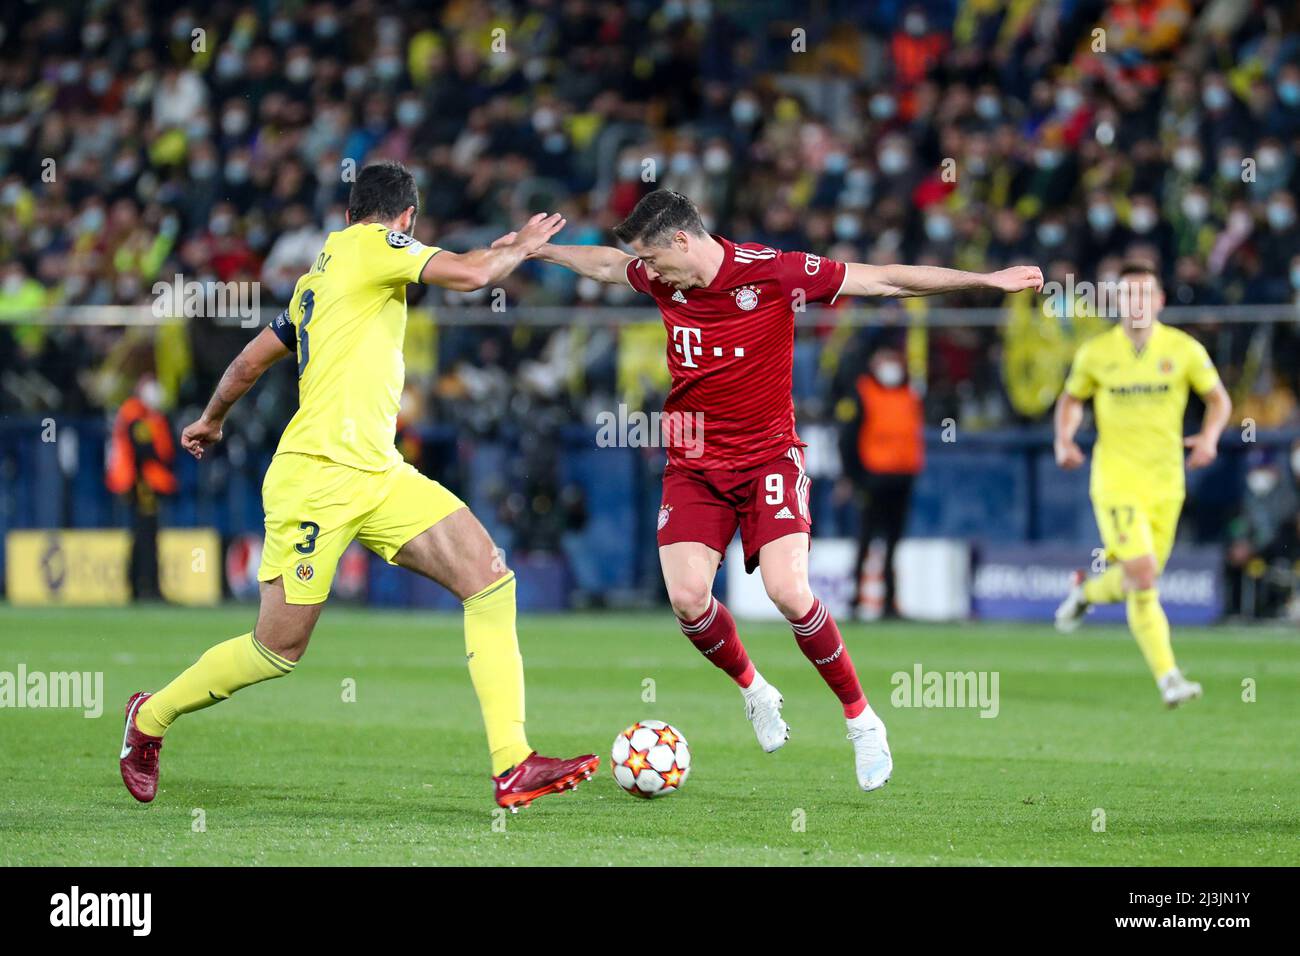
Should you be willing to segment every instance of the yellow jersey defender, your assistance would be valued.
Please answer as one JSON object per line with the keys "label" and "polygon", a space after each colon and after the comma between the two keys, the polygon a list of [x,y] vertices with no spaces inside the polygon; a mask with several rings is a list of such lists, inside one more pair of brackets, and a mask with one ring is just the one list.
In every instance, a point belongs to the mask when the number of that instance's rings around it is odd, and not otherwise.
{"label": "yellow jersey defender", "polygon": [[403,461],[393,442],[404,377],[402,350],[406,320],[406,284],[419,281],[467,292],[499,281],[564,227],[562,216],[540,213],[487,248],[458,255],[413,239],[419,194],[412,174],[398,163],[380,162],[363,168],[350,191],[346,228],[330,234],[308,273],[299,279],[288,308],[247,345],[228,367],[202,416],[182,432],[182,446],[197,458],[222,437],[222,425],[231,408],[272,364],[296,354],[300,406],[283,434],[263,485],[266,536],[260,569],[261,603],[254,630],[216,645],[156,694],[138,692],[128,701],[120,767],[124,783],[135,798],[148,803],[156,796],[162,737],[179,715],[214,705],[246,686],[291,674],[304,653],[344,550],[355,538],[384,558],[442,584],[463,602],[467,663],[486,727],[496,803],[513,811],[541,796],[574,788],[599,766],[594,754],[559,760],[535,754],[524,735],[524,674],[515,631],[515,581],[482,525],[456,496]]}

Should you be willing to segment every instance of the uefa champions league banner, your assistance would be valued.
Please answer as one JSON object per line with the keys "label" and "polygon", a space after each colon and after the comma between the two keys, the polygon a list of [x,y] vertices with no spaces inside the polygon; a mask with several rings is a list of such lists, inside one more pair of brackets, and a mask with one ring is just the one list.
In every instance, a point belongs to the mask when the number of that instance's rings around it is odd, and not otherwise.
{"label": "uefa champions league banner", "polygon": [[[1074,571],[1089,564],[1091,557],[1088,548],[1055,544],[1006,545],[993,544],[976,548],[972,587],[972,616],[987,620],[1052,621],[1054,612],[1070,585],[1070,576]],[[1161,602],[1171,623],[1178,625],[1204,625],[1214,623],[1221,616],[1224,604],[1221,551],[1212,547],[1175,550],[1159,582]],[[1124,623],[1126,606],[1122,603],[1094,608],[1087,620],[1097,622]]]}

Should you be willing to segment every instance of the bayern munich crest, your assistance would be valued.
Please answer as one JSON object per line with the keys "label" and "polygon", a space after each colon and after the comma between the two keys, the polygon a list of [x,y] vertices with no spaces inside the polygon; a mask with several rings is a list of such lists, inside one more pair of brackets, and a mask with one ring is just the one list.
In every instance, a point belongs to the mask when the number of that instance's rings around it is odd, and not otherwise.
{"label": "bayern munich crest", "polygon": [[753,310],[758,304],[758,293],[755,288],[747,286],[738,290],[735,295],[735,299],[737,307],[745,311]]}

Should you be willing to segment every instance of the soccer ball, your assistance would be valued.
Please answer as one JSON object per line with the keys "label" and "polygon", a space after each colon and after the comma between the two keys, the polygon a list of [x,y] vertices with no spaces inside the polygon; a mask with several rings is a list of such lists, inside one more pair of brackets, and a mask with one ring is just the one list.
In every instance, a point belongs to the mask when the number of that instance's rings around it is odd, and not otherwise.
{"label": "soccer ball", "polygon": [[616,737],[612,749],[612,771],[619,786],[632,795],[643,798],[654,798],[674,793],[684,785],[690,770],[691,756],[687,741],[676,728],[660,720],[643,720],[631,725]]}

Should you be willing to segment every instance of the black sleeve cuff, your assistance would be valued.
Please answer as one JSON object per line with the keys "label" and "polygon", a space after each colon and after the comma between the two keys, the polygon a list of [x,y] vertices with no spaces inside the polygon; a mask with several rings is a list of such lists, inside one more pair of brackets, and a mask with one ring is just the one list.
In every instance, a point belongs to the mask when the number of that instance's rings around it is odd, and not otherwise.
{"label": "black sleeve cuff", "polygon": [[289,312],[286,308],[270,323],[269,327],[285,346],[291,351],[296,352],[296,330],[289,318]]}

